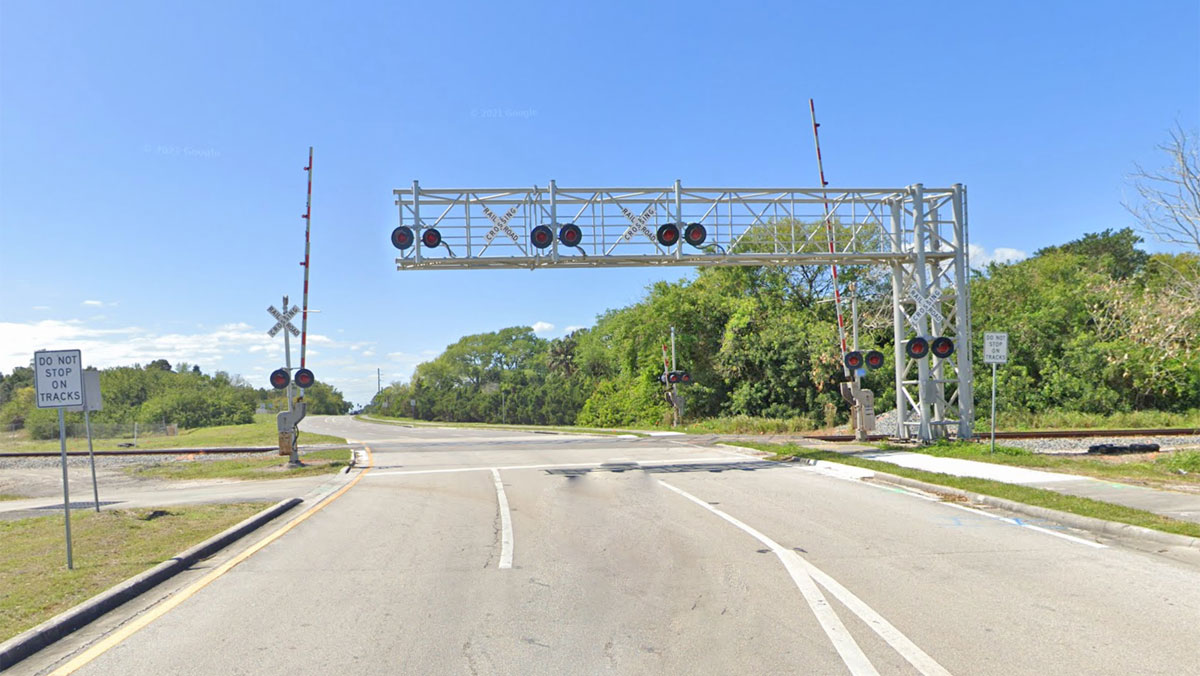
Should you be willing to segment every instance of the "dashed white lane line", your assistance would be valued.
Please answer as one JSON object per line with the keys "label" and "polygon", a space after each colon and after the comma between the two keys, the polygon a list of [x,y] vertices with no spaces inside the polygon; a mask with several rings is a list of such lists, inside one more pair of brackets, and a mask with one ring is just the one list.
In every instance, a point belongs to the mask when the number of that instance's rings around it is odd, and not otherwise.
{"label": "dashed white lane line", "polygon": [[814,581],[824,587],[864,622],[924,676],[949,676],[949,672],[864,602],[835,580],[792,550],[785,548],[759,531],[681,489],[659,480],[660,484],[734,525],[767,546],[782,562],[816,616],[823,629],[852,674],[874,674],[878,673],[818,589]]}
{"label": "dashed white lane line", "polygon": [[491,471],[497,493],[499,511],[501,522],[501,554],[498,569],[511,569],[513,557],[513,535],[509,505],[498,468],[492,468]]}

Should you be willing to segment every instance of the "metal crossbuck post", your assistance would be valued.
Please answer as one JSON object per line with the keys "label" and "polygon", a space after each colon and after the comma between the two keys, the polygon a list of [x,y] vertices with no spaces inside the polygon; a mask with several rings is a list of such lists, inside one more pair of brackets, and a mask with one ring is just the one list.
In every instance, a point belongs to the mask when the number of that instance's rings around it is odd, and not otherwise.
{"label": "metal crossbuck post", "polygon": [[[966,187],[928,188],[920,184],[899,188],[685,188],[679,180],[665,187],[560,187],[552,180],[545,187],[429,189],[414,181],[411,188],[394,190],[400,220],[392,235],[398,270],[455,269],[840,265],[883,266],[891,271],[897,426],[896,436],[930,441],[956,430],[958,438],[970,438],[974,413],[968,263]],[[960,347],[949,354],[909,356],[903,346],[910,337],[947,337]]]}
{"label": "metal crossbuck post", "polygon": [[[305,414],[306,405],[301,402],[293,412],[293,388],[289,333],[293,336],[300,336],[300,331],[289,321],[301,311],[295,304],[288,311],[280,313],[273,305],[268,307],[267,312],[278,321],[267,333],[272,338],[284,329],[285,355],[285,367],[288,375],[287,392],[288,409],[277,416],[277,425],[280,431],[281,449],[284,442],[289,448],[290,464],[299,465],[298,450],[295,442],[298,431],[296,426]],[[288,296],[283,296],[283,307],[288,308]],[[283,436],[286,428],[288,437]]]}

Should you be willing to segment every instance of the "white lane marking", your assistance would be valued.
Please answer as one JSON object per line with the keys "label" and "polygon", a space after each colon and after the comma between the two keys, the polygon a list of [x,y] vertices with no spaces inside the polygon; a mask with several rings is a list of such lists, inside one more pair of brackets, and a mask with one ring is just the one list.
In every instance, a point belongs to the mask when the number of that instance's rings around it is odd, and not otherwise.
{"label": "white lane marking", "polygon": [[[725,457],[704,458],[659,459],[638,461],[640,467],[664,465],[713,463],[720,464],[738,464],[738,462]],[[451,473],[492,470],[491,466],[450,468],[419,470],[403,470],[381,471],[371,472],[370,477],[397,475]],[[600,468],[607,460],[583,463],[568,463],[500,466],[493,468],[499,470],[574,468],[579,467],[591,467]]]}
{"label": "white lane marking", "polygon": [[1031,524],[1025,523],[1019,519],[993,514],[984,511],[947,502],[945,502],[946,505],[958,509],[1026,528],[1064,539],[1073,542],[1096,548],[1108,548],[1105,545],[1067,534],[1058,532]]}
{"label": "white lane marking", "polygon": [[825,633],[852,674],[879,674],[849,633],[840,619],[816,586],[812,578],[797,562],[800,557],[751,527],[688,493],[659,479],[660,484],[715,514],[747,533],[772,550],[781,561],[808,604]]}
{"label": "white lane marking", "polygon": [[[838,474],[837,472],[823,471],[819,465],[800,468],[811,472],[864,485],[870,486],[891,492],[909,496],[955,508],[1040,532],[1094,548],[1108,548],[1105,545],[1024,522],[1019,519],[993,514],[980,510],[967,507],[943,500],[938,496],[925,494],[914,489],[905,487],[896,487],[863,481],[859,478]],[[833,463],[824,463],[829,466]]]}
{"label": "white lane marking", "polygon": [[502,528],[501,545],[501,554],[498,569],[511,569],[513,556],[513,535],[509,505],[498,468],[492,468],[491,471],[497,493],[499,510]]}
{"label": "white lane marking", "polygon": [[[791,549],[786,549],[763,534],[733,517],[684,491],[659,480],[662,485],[715,514],[751,535],[767,546],[779,557],[802,592],[801,577],[810,583],[814,580],[826,589],[862,620],[885,641],[921,673],[927,676],[949,676],[949,672],[864,602],[835,580]],[[822,625],[841,654],[842,650],[828,628],[823,621]],[[847,633],[846,637],[865,662],[867,660]],[[830,607],[829,611],[843,632],[845,629]],[[868,660],[865,666],[871,670],[863,673],[874,673],[873,667]],[[814,605],[813,610],[821,621],[821,616]],[[856,673],[850,662],[846,661],[852,672]]]}

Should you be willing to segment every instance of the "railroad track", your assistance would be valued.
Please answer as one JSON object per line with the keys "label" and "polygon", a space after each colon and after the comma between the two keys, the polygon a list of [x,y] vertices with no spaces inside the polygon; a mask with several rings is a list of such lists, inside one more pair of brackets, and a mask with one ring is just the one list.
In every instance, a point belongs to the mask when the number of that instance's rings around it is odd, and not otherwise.
{"label": "railroad track", "polygon": [[[1145,429],[1101,429],[1026,431],[997,431],[995,435],[997,439],[1037,439],[1060,438],[1133,437],[1176,436],[1200,435],[1200,428],[1149,428]],[[840,442],[855,441],[854,435],[844,434],[832,434],[828,435],[804,435],[803,438],[823,441]],[[888,435],[874,434],[867,437],[871,441],[884,441],[892,438]],[[976,438],[990,438],[990,433],[979,433]]]}

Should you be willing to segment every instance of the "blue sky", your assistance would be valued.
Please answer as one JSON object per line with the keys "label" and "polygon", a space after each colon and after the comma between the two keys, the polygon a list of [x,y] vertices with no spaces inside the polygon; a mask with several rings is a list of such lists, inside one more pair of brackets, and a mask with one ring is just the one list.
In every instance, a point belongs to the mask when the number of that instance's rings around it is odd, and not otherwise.
{"label": "blue sky", "polygon": [[163,358],[241,374],[258,385],[282,362],[282,340],[268,338],[266,305],[301,296],[306,149],[315,146],[311,308],[310,368],[359,403],[371,398],[380,367],[386,382],[407,378],[414,366],[465,334],[536,323],[547,338],[591,323],[599,312],[637,300],[648,283],[687,274],[680,270],[396,272],[388,236],[396,221],[391,191],[419,179],[423,186],[627,185],[816,185],[817,179],[806,100],[816,100],[827,177],[832,186],[968,185],[976,263],[997,254],[1016,256],[1090,232],[1133,225],[1120,203],[1132,165],[1161,166],[1160,145],[1176,121],[1194,129],[1200,119],[1200,6],[1193,0],[1143,2],[913,3],[643,3],[107,3],[0,0],[0,373],[28,362],[34,349],[82,348],[85,363],[102,367]]}

